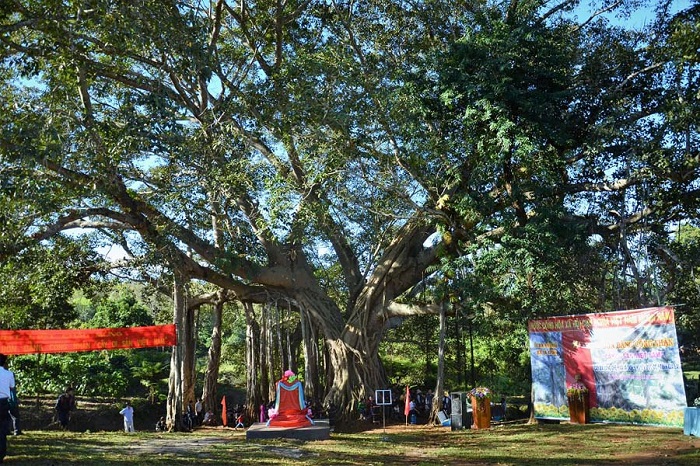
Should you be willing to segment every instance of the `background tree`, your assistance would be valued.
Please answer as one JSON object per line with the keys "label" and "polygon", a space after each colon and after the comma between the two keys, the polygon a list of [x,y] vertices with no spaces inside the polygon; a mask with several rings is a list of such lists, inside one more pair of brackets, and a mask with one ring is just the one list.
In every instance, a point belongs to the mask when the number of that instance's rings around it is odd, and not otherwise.
{"label": "background tree", "polygon": [[46,244],[38,244],[25,249],[19,254],[4,258],[0,264],[0,327],[7,329],[24,329],[63,328],[78,317],[77,311],[71,303],[71,298],[76,287],[83,287],[89,291],[91,277],[102,270],[102,260],[87,241],[73,241],[59,237]]}
{"label": "background tree", "polygon": [[154,320],[149,310],[139,302],[136,299],[132,294],[120,295],[116,300],[108,300],[98,305],[94,315],[89,322],[89,326],[97,328],[104,327],[116,327],[145,326],[154,325]]}

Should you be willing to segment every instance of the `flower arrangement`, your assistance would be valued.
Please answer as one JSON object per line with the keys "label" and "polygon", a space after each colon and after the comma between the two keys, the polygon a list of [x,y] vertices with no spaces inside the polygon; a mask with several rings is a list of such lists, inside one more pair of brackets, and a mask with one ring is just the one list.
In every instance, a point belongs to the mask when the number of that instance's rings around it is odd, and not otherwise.
{"label": "flower arrangement", "polygon": [[492,393],[490,389],[486,387],[476,387],[468,392],[469,397],[477,401],[477,409],[480,411],[484,411],[485,407],[485,403],[489,401]]}
{"label": "flower arrangement", "polygon": [[491,390],[485,387],[475,387],[477,388],[473,388],[469,393],[469,396],[478,400],[476,401],[481,401],[490,399],[491,395]]}
{"label": "flower arrangement", "polygon": [[567,389],[567,396],[570,398],[576,398],[580,401],[584,400],[584,396],[588,394],[588,389],[582,383],[577,381],[570,385]]}

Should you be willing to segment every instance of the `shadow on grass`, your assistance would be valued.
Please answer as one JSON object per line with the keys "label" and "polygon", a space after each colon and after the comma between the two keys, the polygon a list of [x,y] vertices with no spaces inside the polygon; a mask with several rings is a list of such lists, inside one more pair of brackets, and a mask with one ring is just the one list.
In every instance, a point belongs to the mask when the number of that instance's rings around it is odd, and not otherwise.
{"label": "shadow on grass", "polygon": [[687,466],[700,464],[700,439],[683,435],[678,429],[609,425],[550,425],[507,425],[485,431],[452,431],[442,428],[423,427],[382,429],[351,434],[332,434],[330,440],[307,442],[286,439],[246,441],[244,433],[225,430],[198,431],[190,434],[184,433],[159,434],[147,432],[130,435],[112,432],[85,433],[31,431],[20,437],[10,437],[8,465],[79,465],[102,466],[130,464],[162,466],[191,464],[195,462],[199,465],[267,465],[287,464],[316,466],[327,465],[524,465],[610,465],[661,464]]}

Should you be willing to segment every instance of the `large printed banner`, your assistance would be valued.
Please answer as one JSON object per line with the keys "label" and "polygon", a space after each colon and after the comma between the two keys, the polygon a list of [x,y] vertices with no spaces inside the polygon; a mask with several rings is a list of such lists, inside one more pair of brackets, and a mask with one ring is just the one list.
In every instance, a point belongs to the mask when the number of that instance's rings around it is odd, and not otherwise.
{"label": "large printed banner", "polygon": [[0,353],[11,355],[42,353],[59,353],[89,351],[168,346],[176,345],[176,329],[175,324],[170,325],[122,328],[82,329],[52,330],[0,330]]}
{"label": "large printed banner", "polygon": [[569,419],[566,389],[578,378],[589,389],[590,421],[630,423],[682,427],[686,400],[675,326],[674,311],[671,306],[636,310],[546,318],[530,321],[528,325],[530,346],[535,417],[543,419]]}

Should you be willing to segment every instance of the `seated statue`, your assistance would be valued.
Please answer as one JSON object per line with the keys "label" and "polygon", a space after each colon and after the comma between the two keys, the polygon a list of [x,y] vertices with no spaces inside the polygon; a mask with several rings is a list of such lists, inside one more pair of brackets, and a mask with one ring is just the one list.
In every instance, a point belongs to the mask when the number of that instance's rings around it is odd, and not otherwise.
{"label": "seated statue", "polygon": [[269,410],[269,420],[267,425],[271,427],[283,427],[288,428],[307,427],[315,424],[309,415],[304,398],[304,393],[302,384],[291,370],[286,370],[281,380],[277,381],[276,392],[276,399],[274,408]]}

